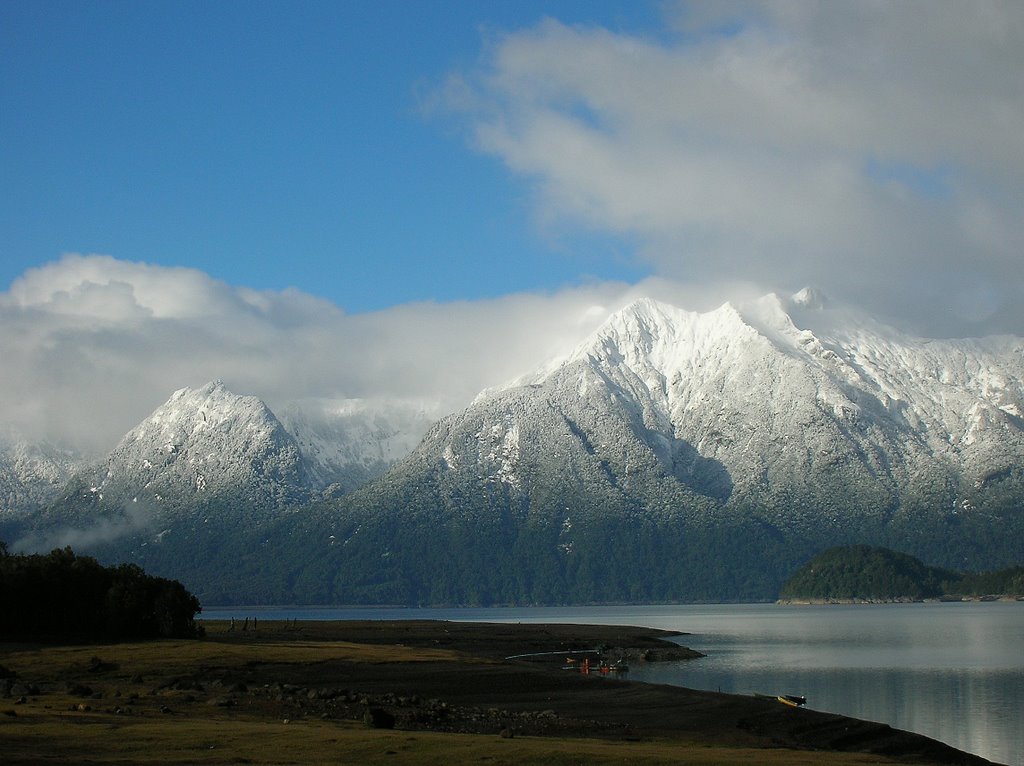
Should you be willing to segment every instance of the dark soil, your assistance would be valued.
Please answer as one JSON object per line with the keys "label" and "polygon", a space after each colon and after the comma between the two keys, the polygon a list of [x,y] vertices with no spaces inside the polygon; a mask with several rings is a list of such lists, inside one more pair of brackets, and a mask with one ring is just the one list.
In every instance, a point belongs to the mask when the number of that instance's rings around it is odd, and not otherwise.
{"label": "dark soil", "polygon": [[[786,706],[777,701],[634,682],[613,675],[562,670],[568,652],[601,648],[604,659],[627,658],[630,663],[700,657],[669,639],[681,634],[643,628],[550,624],[494,624],[422,621],[357,621],[349,622],[260,622],[257,627],[209,623],[207,640],[227,642],[331,641],[444,649],[462,653],[464,661],[356,663],[329,659],[314,664],[255,662],[226,673],[210,667],[175,682],[183,688],[226,690],[217,704],[265,705],[279,715],[364,719],[370,725],[461,732],[601,737],[620,739],[672,739],[725,745],[874,753],[915,763],[983,764],[988,762],[930,739],[876,723]],[[544,652],[536,657],[513,657]]]}

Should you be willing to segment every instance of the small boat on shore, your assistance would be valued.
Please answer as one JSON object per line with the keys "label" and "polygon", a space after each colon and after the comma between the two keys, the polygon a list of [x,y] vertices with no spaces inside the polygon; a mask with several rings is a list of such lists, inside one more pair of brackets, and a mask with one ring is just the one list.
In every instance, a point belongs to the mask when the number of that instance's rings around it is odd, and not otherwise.
{"label": "small boat on shore", "polygon": [[761,699],[773,700],[792,707],[801,707],[806,705],[806,697],[795,695],[769,695],[756,693],[752,696]]}

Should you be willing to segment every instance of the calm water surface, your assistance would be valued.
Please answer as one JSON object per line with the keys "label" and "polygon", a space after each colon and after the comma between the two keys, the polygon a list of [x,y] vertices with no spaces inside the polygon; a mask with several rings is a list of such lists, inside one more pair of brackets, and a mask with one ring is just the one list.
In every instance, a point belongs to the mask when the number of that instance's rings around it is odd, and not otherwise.
{"label": "calm water surface", "polygon": [[635,625],[684,631],[680,642],[709,655],[696,661],[632,667],[630,679],[734,693],[780,693],[805,695],[811,708],[887,723],[898,728],[918,732],[1000,763],[1024,766],[1024,602],[853,606],[710,605],[487,609],[326,609],[290,608],[206,609],[206,618],[313,619],[438,619],[507,622],[567,622]]}

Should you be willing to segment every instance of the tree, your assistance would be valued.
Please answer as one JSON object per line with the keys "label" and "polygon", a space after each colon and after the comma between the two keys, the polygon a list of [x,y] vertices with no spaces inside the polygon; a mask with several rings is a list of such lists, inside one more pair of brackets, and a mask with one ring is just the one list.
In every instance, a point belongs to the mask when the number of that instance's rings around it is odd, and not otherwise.
{"label": "tree", "polygon": [[12,555],[0,542],[0,635],[33,639],[94,640],[139,639],[161,637],[196,637],[200,632],[193,618],[202,609],[199,601],[178,582],[148,575],[138,566],[128,564],[113,568],[102,567],[94,558],[76,556],[70,547],[55,550],[47,555]]}

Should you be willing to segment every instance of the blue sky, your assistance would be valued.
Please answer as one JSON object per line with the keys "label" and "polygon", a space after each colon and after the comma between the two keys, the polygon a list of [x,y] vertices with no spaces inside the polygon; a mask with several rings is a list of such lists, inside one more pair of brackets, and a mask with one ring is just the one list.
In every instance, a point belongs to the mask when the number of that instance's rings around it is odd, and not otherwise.
{"label": "blue sky", "polygon": [[636,280],[648,270],[617,242],[538,231],[522,185],[494,159],[468,149],[459,126],[430,106],[451,70],[477,64],[489,39],[555,14],[567,22],[600,22],[636,30],[652,26],[655,10],[642,4],[499,2],[32,2],[0,5],[3,117],[0,123],[4,204],[0,210],[0,284],[8,285],[27,268],[54,260],[64,252],[97,253],[162,265],[195,267],[227,282],[262,289],[299,288],[334,301],[350,312],[377,309],[411,301],[469,299],[525,290],[553,289],[588,278]]}
{"label": "blue sky", "polygon": [[[231,285],[273,290],[295,287],[356,313],[420,301],[475,300],[610,281],[638,284],[651,275],[725,294],[738,281],[784,292],[812,284],[917,331],[940,335],[1024,330],[1020,315],[1023,178],[1022,6],[1009,0],[921,0],[879,5],[851,2],[480,0],[305,2],[92,2],[13,0],[0,5],[0,286],[66,253],[101,254],[132,262],[194,268]],[[934,322],[936,302],[949,302],[952,314]]]}
{"label": "blue sky", "polygon": [[513,379],[572,347],[615,309],[644,294],[703,311],[731,298],[817,287],[835,304],[851,306],[908,332],[935,338],[1024,332],[1024,4],[1016,0],[838,0],[464,1],[204,2],[5,0],[0,15],[0,424],[103,449],[179,388],[222,377],[231,389],[281,403],[297,399],[402,399],[440,415],[466,405],[481,389]]}

